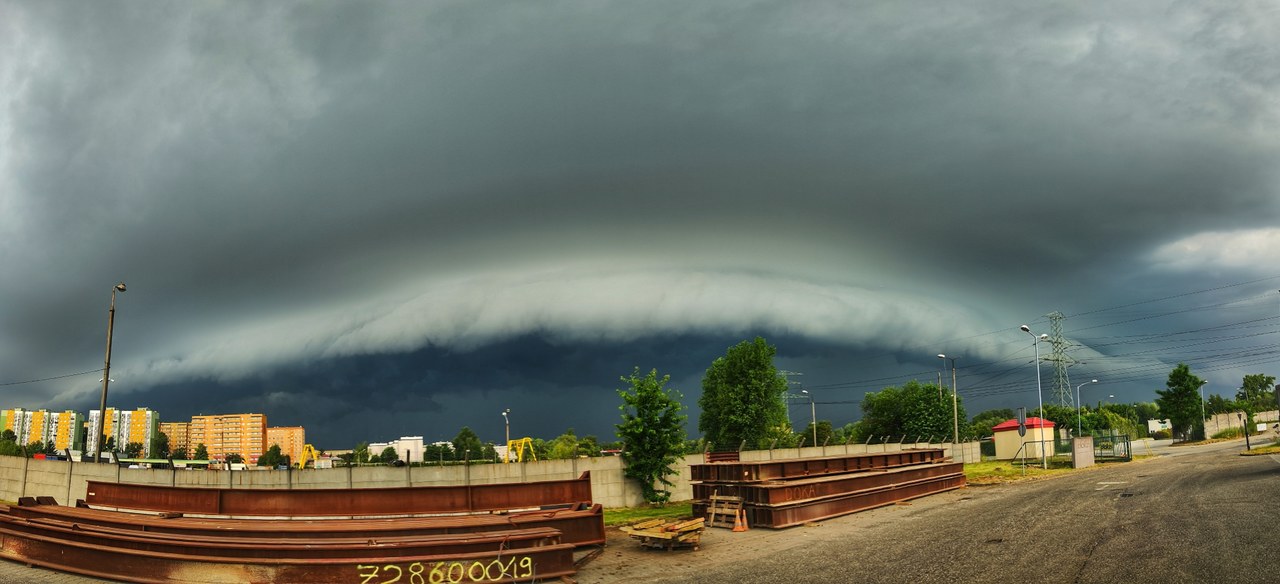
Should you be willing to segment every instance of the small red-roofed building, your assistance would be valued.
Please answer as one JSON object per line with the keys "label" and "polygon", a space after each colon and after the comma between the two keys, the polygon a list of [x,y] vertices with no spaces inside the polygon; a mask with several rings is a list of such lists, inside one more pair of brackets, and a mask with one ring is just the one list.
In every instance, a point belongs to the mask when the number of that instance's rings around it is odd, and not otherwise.
{"label": "small red-roofed building", "polygon": [[1053,455],[1054,421],[1029,416],[1026,420],[1026,436],[1020,436],[1018,432],[1018,421],[1014,419],[1007,420],[993,427],[993,439],[997,460],[1008,460],[1025,457],[1038,459],[1042,457],[1042,446],[1049,455]]}

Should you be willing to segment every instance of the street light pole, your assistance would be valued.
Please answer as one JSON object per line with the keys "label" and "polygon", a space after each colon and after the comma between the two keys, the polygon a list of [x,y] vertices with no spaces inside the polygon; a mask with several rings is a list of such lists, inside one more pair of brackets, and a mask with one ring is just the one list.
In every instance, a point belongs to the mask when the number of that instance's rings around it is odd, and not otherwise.
{"label": "street light pole", "polygon": [[958,447],[958,400],[956,374],[956,360],[959,358],[948,357],[944,354],[938,354],[939,358],[944,360],[944,367],[947,359],[951,360],[951,368],[953,379],[952,389],[953,405],[953,457]]}
{"label": "street light pole", "polygon": [[1091,383],[1098,383],[1098,379],[1093,379],[1090,381],[1077,385],[1076,395],[1077,417],[1077,438],[1082,434],[1081,415],[1081,402],[1080,391],[1082,386]]}
{"label": "street light pole", "polygon": [[507,408],[502,413],[504,421],[507,451],[506,449],[506,459],[508,463],[511,457],[510,448],[510,442],[509,419],[508,415],[511,409]]}
{"label": "street light pole", "polygon": [[812,433],[813,439],[813,446],[818,446],[817,441],[816,411],[816,406],[812,394],[802,388],[801,393],[807,395],[811,404]]}
{"label": "street light pole", "polygon": [[1044,427],[1044,417],[1042,393],[1040,369],[1040,359],[1038,347],[1039,341],[1047,339],[1048,335],[1044,334],[1037,336],[1030,330],[1029,326],[1024,324],[1019,328],[1033,337],[1033,343],[1035,351],[1037,386],[1039,404],[1040,424],[1039,433],[1038,433],[1040,449],[1042,453],[1042,468],[1047,470],[1047,453],[1044,447],[1043,431]]}
{"label": "street light pole", "polygon": [[112,349],[113,326],[115,309],[115,301],[117,292],[123,292],[127,289],[123,282],[118,282],[112,290],[109,312],[106,347],[99,412],[99,425],[94,450],[93,461],[98,463],[105,435],[106,412],[105,407],[110,377],[110,361]]}

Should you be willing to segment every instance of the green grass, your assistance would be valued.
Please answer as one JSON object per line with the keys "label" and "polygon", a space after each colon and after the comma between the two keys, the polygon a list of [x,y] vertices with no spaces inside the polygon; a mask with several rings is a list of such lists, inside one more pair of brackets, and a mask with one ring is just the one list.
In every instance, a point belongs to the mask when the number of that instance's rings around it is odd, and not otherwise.
{"label": "green grass", "polygon": [[606,526],[614,526],[627,525],[648,519],[661,518],[673,519],[692,516],[692,502],[687,500],[682,502],[673,502],[660,507],[648,506],[629,508],[605,508],[604,513],[604,522]]}
{"label": "green grass", "polygon": [[1243,430],[1240,428],[1231,427],[1218,432],[1212,435],[1211,439],[1234,439],[1243,437]]}
{"label": "green grass", "polygon": [[1002,460],[998,461],[987,461],[976,463],[967,463],[963,466],[967,482],[972,485],[988,485],[1062,474],[1072,471],[1070,459],[1060,459],[1050,458],[1048,462],[1048,469],[1041,468],[1040,459],[1027,459],[1027,465],[1024,472],[1021,460],[1015,461]]}

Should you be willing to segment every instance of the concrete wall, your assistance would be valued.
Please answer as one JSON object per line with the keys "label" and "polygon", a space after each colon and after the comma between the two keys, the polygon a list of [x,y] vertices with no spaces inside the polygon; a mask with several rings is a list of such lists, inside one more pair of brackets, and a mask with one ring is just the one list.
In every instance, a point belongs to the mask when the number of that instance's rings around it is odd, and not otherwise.
{"label": "concrete wall", "polygon": [[[1241,424],[1238,416],[1243,414],[1243,412],[1219,413],[1211,416],[1206,421],[1205,427],[1207,437],[1211,437],[1216,433],[1231,428],[1241,428]],[[1254,418],[1255,423],[1275,423],[1280,421],[1280,411],[1276,410],[1255,413]]]}
{"label": "concrete wall", "polygon": [[[30,459],[19,457],[0,456],[0,500],[13,502],[23,496],[52,496],[62,505],[86,498],[88,480],[152,485],[246,489],[282,489],[361,488],[509,483],[572,479],[587,471],[591,472],[593,499],[607,507],[636,507],[644,504],[638,482],[625,478],[621,457],[607,457],[463,466],[395,467],[377,466],[324,469],[227,471],[171,469],[162,470],[122,468],[116,465]],[[895,451],[916,448],[943,448],[951,455],[951,444],[860,444],[741,452],[742,461],[775,460]],[[691,500],[690,465],[703,463],[703,455],[689,455],[676,463],[672,500]],[[980,461],[979,443],[961,444],[956,460]]]}

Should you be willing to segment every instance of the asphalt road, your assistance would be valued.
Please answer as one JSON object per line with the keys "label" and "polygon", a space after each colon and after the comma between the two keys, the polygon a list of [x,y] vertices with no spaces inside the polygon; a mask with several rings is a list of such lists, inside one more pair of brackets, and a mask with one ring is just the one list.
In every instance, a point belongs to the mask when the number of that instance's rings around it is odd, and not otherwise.
{"label": "asphalt road", "polygon": [[[751,553],[737,561],[688,562],[689,572],[645,581],[668,582],[685,581],[751,583],[835,582],[909,583],[998,582],[1140,583],[1273,582],[1280,580],[1280,540],[1273,535],[1280,526],[1280,456],[1239,456],[1242,440],[1196,447],[1169,449],[1170,455],[1037,481],[990,487],[974,487],[921,499],[910,506],[893,507],[833,520],[818,527],[769,532],[750,545]],[[711,553],[716,542],[727,543],[732,535],[716,529],[715,539],[705,541],[704,552]],[[789,535],[804,539],[800,546],[784,541]]]}

